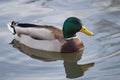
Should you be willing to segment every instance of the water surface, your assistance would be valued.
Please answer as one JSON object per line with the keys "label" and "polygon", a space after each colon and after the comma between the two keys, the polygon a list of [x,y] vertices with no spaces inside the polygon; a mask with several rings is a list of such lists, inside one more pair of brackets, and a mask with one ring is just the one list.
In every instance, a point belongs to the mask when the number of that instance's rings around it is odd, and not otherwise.
{"label": "water surface", "polygon": [[[119,64],[120,58],[120,14],[120,1],[118,0],[0,0],[0,25],[1,23],[0,32],[0,80],[66,80],[70,79],[79,80],[118,80],[120,79],[120,62]],[[74,16],[80,18],[85,26],[96,34],[95,35],[94,37],[90,37],[85,35],[81,33],[76,34],[83,40],[85,47],[82,51],[71,54],[69,54],[51,53],[34,49],[33,49],[18,42],[14,40],[13,41],[13,36],[7,28],[6,23],[13,21],[11,20],[22,22],[26,22],[40,24],[44,24],[58,26],[56,27],[62,28],[63,23],[66,18],[71,17],[69,16]]]}

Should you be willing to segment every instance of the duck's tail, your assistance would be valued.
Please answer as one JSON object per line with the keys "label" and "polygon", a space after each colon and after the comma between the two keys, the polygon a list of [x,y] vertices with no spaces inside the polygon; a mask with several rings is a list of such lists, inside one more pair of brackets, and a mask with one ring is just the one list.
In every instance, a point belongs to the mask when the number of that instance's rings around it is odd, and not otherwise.
{"label": "duck's tail", "polygon": [[15,26],[17,26],[18,22],[12,21],[12,22],[7,24],[8,28],[13,34],[14,36],[16,33]]}

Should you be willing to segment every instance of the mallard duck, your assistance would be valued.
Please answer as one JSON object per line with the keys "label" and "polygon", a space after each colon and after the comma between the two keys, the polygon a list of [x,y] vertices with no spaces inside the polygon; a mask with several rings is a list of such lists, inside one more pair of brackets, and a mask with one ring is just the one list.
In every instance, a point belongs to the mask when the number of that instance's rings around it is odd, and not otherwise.
{"label": "mallard duck", "polygon": [[15,36],[15,39],[21,43],[32,48],[33,48],[46,51],[57,52],[67,53],[74,52],[81,50],[84,46],[83,43],[76,35],[77,32],[81,32],[86,34],[90,36],[93,36],[94,34],[86,28],[85,27],[80,20],[81,19],[79,19],[75,17],[70,17],[66,19],[63,25],[63,29],[62,30],[56,27],[47,25],[40,25],[25,23],[21,23],[13,21],[10,23],[8,25],[9,30],[12,31]]}

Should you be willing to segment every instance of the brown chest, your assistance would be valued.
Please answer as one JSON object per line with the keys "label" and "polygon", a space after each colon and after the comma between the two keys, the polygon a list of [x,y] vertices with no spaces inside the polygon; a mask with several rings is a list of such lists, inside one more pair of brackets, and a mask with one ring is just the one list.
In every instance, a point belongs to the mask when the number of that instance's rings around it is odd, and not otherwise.
{"label": "brown chest", "polygon": [[66,42],[62,45],[61,52],[74,52],[78,51],[82,48],[84,47],[83,43],[80,39],[76,38],[68,40],[66,40]]}

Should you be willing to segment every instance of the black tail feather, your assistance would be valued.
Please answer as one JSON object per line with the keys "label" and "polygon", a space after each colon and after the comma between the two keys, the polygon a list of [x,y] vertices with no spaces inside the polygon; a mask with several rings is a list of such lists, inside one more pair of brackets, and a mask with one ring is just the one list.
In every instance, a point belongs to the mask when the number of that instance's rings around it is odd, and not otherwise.
{"label": "black tail feather", "polygon": [[13,21],[12,20],[11,25],[17,25],[19,23],[14,21]]}
{"label": "black tail feather", "polygon": [[12,27],[14,32],[13,35],[17,34],[16,33],[15,26],[16,24],[17,26],[18,22],[12,21],[11,23],[11,27]]}

